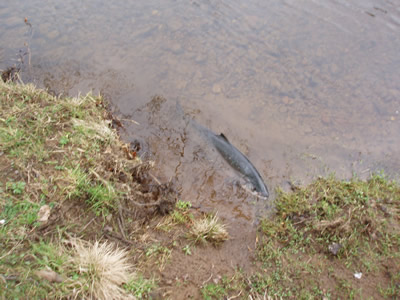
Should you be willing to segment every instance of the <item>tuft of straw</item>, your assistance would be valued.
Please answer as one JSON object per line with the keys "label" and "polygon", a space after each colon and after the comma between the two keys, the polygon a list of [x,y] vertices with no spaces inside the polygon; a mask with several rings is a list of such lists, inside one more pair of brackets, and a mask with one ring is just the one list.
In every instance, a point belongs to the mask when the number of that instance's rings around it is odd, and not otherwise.
{"label": "tuft of straw", "polygon": [[71,259],[73,264],[79,272],[78,286],[74,288],[74,293],[77,298],[104,299],[136,299],[133,295],[128,294],[123,288],[122,285],[132,280],[135,276],[132,265],[128,262],[128,255],[127,251],[116,248],[108,242],[100,243],[97,240],[93,245],[87,242],[80,240],[73,240],[72,243],[74,249],[74,253]]}
{"label": "tuft of straw", "polygon": [[223,242],[229,239],[229,235],[226,229],[225,225],[220,223],[218,218],[215,214],[214,216],[207,216],[199,220],[195,220],[191,229],[190,234],[195,240],[196,242],[201,241],[203,242],[208,241],[214,244],[218,244]]}

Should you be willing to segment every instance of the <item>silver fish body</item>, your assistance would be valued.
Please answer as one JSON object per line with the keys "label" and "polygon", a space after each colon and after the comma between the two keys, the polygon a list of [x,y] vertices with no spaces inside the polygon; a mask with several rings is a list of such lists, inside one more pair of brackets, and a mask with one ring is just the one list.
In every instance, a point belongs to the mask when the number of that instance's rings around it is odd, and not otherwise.
{"label": "silver fish body", "polygon": [[240,152],[237,148],[233,146],[223,134],[217,135],[211,131],[199,124],[192,121],[192,124],[202,132],[211,142],[215,148],[229,165],[238,172],[243,175],[247,182],[251,183],[252,190],[256,192],[261,196],[267,198],[269,197],[269,192],[267,187],[258,171],[246,156]]}

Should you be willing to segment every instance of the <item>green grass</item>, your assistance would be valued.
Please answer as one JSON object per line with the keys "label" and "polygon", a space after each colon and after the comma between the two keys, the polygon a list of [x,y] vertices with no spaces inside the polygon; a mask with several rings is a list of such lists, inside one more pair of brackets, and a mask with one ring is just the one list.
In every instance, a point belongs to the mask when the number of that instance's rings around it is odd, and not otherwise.
{"label": "green grass", "polygon": [[[101,99],[89,95],[77,98],[56,98],[29,85],[4,84],[0,82],[0,245],[0,299],[91,298],[110,298],[110,293],[122,299],[129,297],[150,298],[153,290],[157,288],[155,279],[147,279],[135,273],[130,258],[152,270],[165,271],[167,263],[178,257],[198,259],[197,242],[213,255],[218,248],[207,248],[209,243],[220,244],[229,237],[225,226],[213,215],[203,215],[191,209],[190,202],[179,200],[171,214],[144,226],[140,225],[136,214],[139,210],[128,205],[137,195],[137,183],[131,184],[138,175],[140,161],[128,159],[115,131],[109,127],[111,121],[103,119],[107,112]],[[400,292],[399,280],[400,250],[400,189],[397,183],[378,173],[365,182],[356,178],[347,181],[339,180],[332,176],[317,179],[309,185],[287,193],[278,188],[274,213],[261,221],[254,251],[254,265],[250,274],[237,271],[233,276],[218,277],[215,273],[210,280],[197,284],[204,299],[262,299],[266,298],[331,299],[397,298]],[[63,278],[63,282],[51,282],[39,275],[38,271],[55,272]],[[49,221],[39,221],[39,209],[45,205],[50,207]],[[362,272],[363,278],[359,280],[354,278],[354,272]],[[119,251],[116,242],[131,250]],[[340,245],[337,254],[332,252],[332,245]],[[98,278],[103,278],[107,284],[99,284]],[[76,237],[88,240],[77,242]],[[113,272],[102,272],[107,269]]]}
{"label": "green grass", "polygon": [[16,228],[20,226],[25,226],[23,227],[30,228],[36,226],[37,215],[40,208],[40,204],[31,202],[25,199],[17,202],[16,203],[15,199],[9,198],[4,205],[0,214],[0,218],[5,220],[5,225],[3,226],[3,230],[6,231],[9,229]]}
{"label": "green grass", "polygon": [[80,166],[78,166],[72,170],[69,170],[68,176],[69,175],[68,179],[70,182],[68,194],[68,198],[84,198],[86,202],[95,213],[96,215],[107,216],[110,212],[115,207],[118,195],[111,182],[99,183],[91,180],[89,174],[80,168]]}
{"label": "green grass", "polygon": [[[349,181],[338,180],[333,176],[319,178],[307,186],[297,188],[294,192],[286,193],[278,189],[278,195],[275,200],[276,212],[261,221],[255,255],[257,266],[251,274],[237,273],[232,279],[215,282],[207,282],[201,289],[203,299],[219,299],[239,296],[243,299],[284,299],[288,298],[303,299],[351,299],[396,298],[399,294],[400,241],[399,236],[400,188],[398,183],[387,179],[380,173],[365,181],[354,178]],[[333,243],[341,244],[341,248],[335,255],[329,247]],[[355,272],[362,272],[363,276],[358,282],[354,277]],[[370,280],[363,285],[366,276]]]}
{"label": "green grass", "polygon": [[[77,98],[57,98],[30,85],[7,84],[0,82],[0,161],[1,165],[0,188],[0,232],[0,299],[42,299],[50,297],[72,297],[75,290],[80,290],[79,286],[84,274],[75,268],[71,260],[76,254],[61,246],[60,241],[70,238],[72,227],[80,232],[86,223],[85,218],[99,216],[100,224],[108,216],[118,212],[119,204],[128,192],[132,192],[132,188],[114,176],[124,174],[127,179],[131,179],[130,170],[138,165],[139,161],[129,160],[120,149],[121,145],[117,133],[109,127],[110,120],[104,120],[105,106],[100,98],[89,95]],[[65,282],[59,283],[49,281],[36,275],[41,270],[56,272],[65,278]],[[46,204],[50,206],[50,219],[47,224],[38,221],[39,209]],[[76,217],[60,209],[66,204],[75,209]],[[88,295],[89,291],[81,290],[80,295]],[[68,217],[73,217],[74,224],[68,223]],[[94,278],[87,286],[95,283]],[[104,255],[112,252],[110,248]]]}
{"label": "green grass", "polygon": [[227,296],[227,292],[223,286],[212,283],[209,283],[202,288],[202,292],[203,298],[207,300],[216,299],[222,299]]}
{"label": "green grass", "polygon": [[[390,241],[393,246],[398,246],[398,235],[396,231],[391,229],[391,223],[395,221],[394,217],[400,209],[400,190],[396,183],[388,181],[381,175],[376,175],[366,182],[355,179],[348,182],[336,180],[332,177],[319,179],[305,189],[300,189],[297,193],[287,194],[280,192],[276,201],[277,217],[272,220],[263,220],[262,229],[264,233],[274,236],[289,246],[312,249],[316,251],[327,248],[333,242],[339,243],[343,246],[339,253],[346,257],[359,256],[359,250],[365,247],[364,243],[374,239],[374,248],[379,247],[381,252],[389,245]],[[319,242],[317,247],[314,243]]]}
{"label": "green grass", "polygon": [[181,225],[185,225],[189,226],[194,219],[194,216],[190,213],[191,203],[186,201],[178,200],[175,205],[175,209],[160,222],[157,226],[157,228],[163,231],[167,232],[172,230],[177,226]]}
{"label": "green grass", "polygon": [[157,286],[156,281],[153,279],[147,279],[142,276],[143,275],[138,275],[137,277],[123,285],[125,289],[126,290],[134,295],[139,299],[146,299],[150,298],[150,294]]}
{"label": "green grass", "polygon": [[161,271],[165,268],[166,264],[169,260],[172,254],[172,250],[166,246],[162,245],[158,243],[156,243],[151,245],[146,249],[145,250],[145,257],[149,260],[154,261],[157,266],[158,266],[160,271]]}
{"label": "green grass", "polygon": [[52,294],[55,288],[62,290],[61,284],[57,283],[51,283],[36,276],[35,272],[38,270],[52,270],[58,273],[62,273],[67,262],[67,258],[54,244],[41,241],[34,243],[26,241],[19,244],[15,244],[13,248],[2,256],[0,267],[0,273],[6,284],[0,283],[0,297],[7,299],[36,299],[45,298]]}
{"label": "green grass", "polygon": [[225,299],[229,298],[236,299],[247,299],[246,295],[249,293],[246,290],[246,285],[247,283],[243,273],[237,270],[234,275],[230,277],[226,276],[216,276],[212,281],[210,277],[210,282],[205,283],[201,288],[202,297],[206,300],[219,299]]}
{"label": "green grass", "polygon": [[17,181],[19,182],[7,182],[6,184],[6,188],[7,190],[11,190],[14,195],[18,194],[22,194],[24,191],[26,183],[21,181]]}
{"label": "green grass", "polygon": [[[400,263],[399,221],[398,216],[400,209],[400,188],[396,182],[388,180],[382,175],[378,174],[365,181],[354,178],[349,181],[337,180],[334,176],[319,178],[308,186],[296,189],[293,193],[286,193],[280,190],[275,200],[276,214],[271,218],[262,220],[260,227],[261,234],[257,254],[258,260],[262,263],[264,271],[252,278],[252,287],[258,294],[267,289],[272,295],[280,297],[290,297],[297,294],[299,298],[314,297],[336,293],[336,297],[357,298],[366,296],[366,291],[353,285],[353,274],[361,270],[365,276],[382,278],[382,265]],[[328,279],[334,276],[335,286],[321,287],[321,276]],[[341,246],[336,255],[329,248],[334,242]],[[383,293],[376,284],[375,291]],[[390,295],[391,286],[386,289]],[[334,271],[340,268],[340,274]]]}

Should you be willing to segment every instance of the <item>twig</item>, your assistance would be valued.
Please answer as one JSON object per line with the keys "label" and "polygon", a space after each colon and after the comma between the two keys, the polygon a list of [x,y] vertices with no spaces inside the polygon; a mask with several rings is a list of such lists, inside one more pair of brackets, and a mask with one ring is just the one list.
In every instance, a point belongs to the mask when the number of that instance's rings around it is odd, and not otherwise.
{"label": "twig", "polygon": [[336,227],[342,224],[344,220],[342,219],[344,218],[340,217],[338,219],[331,221],[324,220],[318,223],[315,223],[315,228],[318,230],[325,230],[327,228]]}
{"label": "twig", "polygon": [[149,172],[147,173],[152,177],[155,182],[156,180],[156,184],[157,182],[160,186],[161,184],[161,183],[154,175]]}
{"label": "twig", "polygon": [[95,219],[97,217],[95,217],[91,219],[82,229],[78,234],[78,235],[82,233]]}
{"label": "twig", "polygon": [[20,240],[17,244],[10,249],[7,253],[0,257],[0,261],[6,257],[7,256],[11,254],[22,242],[23,241],[25,240],[23,239],[24,240]]}
{"label": "twig", "polygon": [[121,221],[118,217],[117,222],[122,235],[126,241],[126,237],[122,224],[121,225]]}
{"label": "twig", "polygon": [[237,298],[241,295],[242,291],[242,290],[238,293],[240,294],[238,294],[235,296],[234,296],[227,298],[227,300],[231,300]]}
{"label": "twig", "polygon": [[120,119],[123,121],[128,121],[133,123],[137,125],[140,125],[140,123],[132,119]]}
{"label": "twig", "polygon": [[139,247],[136,245],[137,244],[117,235],[109,232],[104,232],[105,236],[107,236],[107,237],[116,239],[130,246],[134,246],[139,249],[141,249],[141,247]]}
{"label": "twig", "polygon": [[298,225],[303,223],[309,220],[305,218],[303,220],[293,223],[293,225]]}
{"label": "twig", "polygon": [[109,193],[113,193],[114,191],[112,186],[95,171],[92,169],[91,168],[91,173],[95,175],[99,180],[103,182],[103,183],[107,188],[109,192]]}
{"label": "twig", "polygon": [[203,287],[205,283],[206,284],[210,279],[211,281],[211,279],[213,275],[212,272],[210,276],[207,280],[206,280],[203,282],[201,286]]}
{"label": "twig", "polygon": [[123,239],[127,239],[127,238],[125,234],[124,227],[125,227],[124,224],[123,218],[121,205],[120,204],[118,208],[119,214],[119,218],[117,218],[119,228],[123,237],[125,238]]}

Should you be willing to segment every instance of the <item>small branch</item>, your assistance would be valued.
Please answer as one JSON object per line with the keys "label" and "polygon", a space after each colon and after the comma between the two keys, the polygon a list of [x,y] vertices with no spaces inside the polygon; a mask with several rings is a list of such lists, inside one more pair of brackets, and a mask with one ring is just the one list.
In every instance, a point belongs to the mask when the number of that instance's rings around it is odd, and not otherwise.
{"label": "small branch", "polygon": [[122,121],[126,121],[131,122],[137,125],[140,125],[140,123],[132,119],[121,119]]}
{"label": "small branch", "polygon": [[156,181],[157,184],[160,185],[161,185],[161,183],[154,175],[149,172],[148,173],[152,178],[155,182]]}
{"label": "small branch", "polygon": [[78,235],[82,233],[95,219],[97,217],[95,217],[91,219],[82,229],[78,234]]}
{"label": "small branch", "polygon": [[201,286],[204,287],[205,284],[212,279],[213,275],[212,272],[210,276],[207,280],[206,280],[203,282]]}
{"label": "small branch", "polygon": [[103,234],[109,238],[113,238],[121,241],[128,245],[132,246],[136,244],[134,243],[129,241],[115,234],[109,233],[111,232],[107,232]]}
{"label": "small branch", "polygon": [[118,223],[119,227],[120,230],[122,235],[125,238],[123,239],[127,239],[126,234],[125,236],[124,226],[125,228],[124,224],[122,212],[122,208],[120,204],[119,204],[118,208],[119,214],[119,218],[117,218]]}
{"label": "small branch", "polygon": [[231,300],[237,298],[241,295],[242,291],[242,290],[238,293],[240,294],[238,294],[235,296],[234,296],[227,298],[227,300]]}

